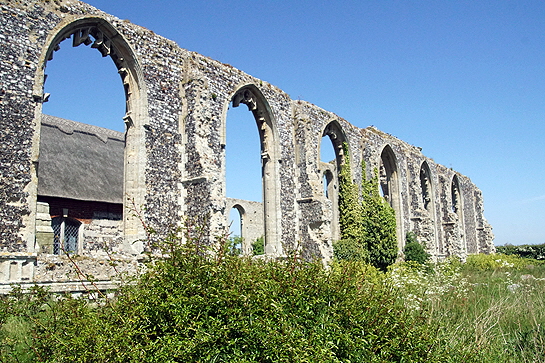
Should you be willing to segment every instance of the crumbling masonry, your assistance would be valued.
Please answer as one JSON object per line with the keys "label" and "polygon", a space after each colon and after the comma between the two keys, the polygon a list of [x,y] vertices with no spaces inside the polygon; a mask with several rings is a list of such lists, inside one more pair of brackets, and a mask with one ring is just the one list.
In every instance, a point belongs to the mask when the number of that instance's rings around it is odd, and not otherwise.
{"label": "crumbling masonry", "polygon": [[[228,107],[246,107],[254,116],[260,137],[263,174],[263,200],[261,204],[247,204],[254,216],[248,219],[255,235],[264,234],[266,255],[281,256],[289,249],[298,248],[305,257],[331,259],[332,241],[338,238],[337,174],[342,158],[342,143],[348,143],[352,166],[358,166],[365,159],[368,175],[376,168],[380,170],[382,192],[396,211],[399,247],[401,252],[406,232],[413,231],[435,258],[481,252],[494,252],[492,230],[484,217],[482,192],[466,177],[425,157],[419,149],[373,127],[361,129],[332,113],[304,101],[294,100],[274,86],[227,65],[181,48],[176,44],[146,29],[116,18],[80,1],[0,0],[0,287],[15,282],[40,282],[60,290],[78,289],[73,267],[62,255],[55,255],[49,247],[52,238],[50,205],[38,201],[38,178],[42,107],[48,96],[43,91],[47,63],[62,46],[91,46],[116,64],[125,89],[126,101],[122,218],[119,222],[119,236],[108,239],[107,250],[78,248],[79,262],[106,288],[113,272],[106,261],[109,254],[122,269],[133,270],[144,247],[145,232],[141,222],[156,228],[159,238],[188,219],[193,223],[206,225],[205,242],[211,243],[228,229],[227,216],[231,207],[244,209],[243,202],[225,198],[225,121]],[[320,143],[324,134],[330,138],[337,155],[337,163],[320,163]],[[141,219],[128,211],[132,206],[143,206]],[[353,178],[359,185],[362,171],[354,167]]]}

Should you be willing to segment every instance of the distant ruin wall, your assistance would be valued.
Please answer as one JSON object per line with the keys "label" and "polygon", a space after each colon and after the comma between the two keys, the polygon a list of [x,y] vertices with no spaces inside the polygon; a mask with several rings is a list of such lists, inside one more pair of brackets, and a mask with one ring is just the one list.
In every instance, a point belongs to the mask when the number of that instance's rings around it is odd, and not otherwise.
{"label": "distant ruin wall", "polygon": [[264,227],[263,204],[260,202],[243,200],[230,198],[226,198],[226,204],[225,211],[227,220],[229,221],[229,215],[232,209],[236,209],[240,215],[240,235],[243,239],[242,246],[242,250],[245,255],[253,255],[252,245],[257,239],[264,237]]}
{"label": "distant ruin wall", "polygon": [[[492,229],[484,217],[482,193],[468,178],[425,157],[419,149],[374,128],[361,129],[332,113],[306,102],[292,99],[278,88],[230,66],[184,49],[149,30],[111,16],[79,1],[12,1],[0,0],[0,150],[0,264],[15,262],[13,271],[26,271],[29,279],[37,277],[26,264],[30,261],[36,267],[42,257],[36,238],[37,169],[39,165],[40,122],[42,102],[48,101],[43,86],[47,60],[67,45],[92,46],[116,64],[127,94],[124,205],[122,253],[133,257],[143,250],[144,224],[154,227],[159,238],[188,219],[197,224],[206,224],[205,243],[213,243],[213,237],[227,232],[225,185],[225,124],[228,105],[248,108],[256,120],[262,145],[261,155],[263,168],[263,222],[267,253],[274,256],[284,256],[287,249],[299,248],[304,257],[330,259],[337,223],[332,216],[331,201],[325,198],[319,152],[321,137],[327,134],[335,146],[338,161],[340,142],[348,142],[354,181],[359,185],[362,176],[358,166],[365,160],[368,176],[381,167],[381,158],[387,149],[394,192],[392,197],[398,221],[398,243],[401,252],[406,232],[413,231],[437,259],[455,253],[463,258],[469,252],[494,252]],[[429,170],[429,181],[421,182],[423,162]],[[131,206],[143,209],[140,218],[130,211]],[[454,179],[458,186],[452,189]]]}

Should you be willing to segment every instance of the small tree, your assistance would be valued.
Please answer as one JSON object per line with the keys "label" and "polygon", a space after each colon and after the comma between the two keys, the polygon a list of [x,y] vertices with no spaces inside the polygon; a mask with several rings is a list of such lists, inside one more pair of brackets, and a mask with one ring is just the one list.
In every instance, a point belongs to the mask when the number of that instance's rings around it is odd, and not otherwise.
{"label": "small tree", "polygon": [[232,256],[237,256],[241,254],[242,252],[242,246],[243,240],[242,236],[236,235],[234,236],[230,236],[227,241],[226,248],[226,253]]}

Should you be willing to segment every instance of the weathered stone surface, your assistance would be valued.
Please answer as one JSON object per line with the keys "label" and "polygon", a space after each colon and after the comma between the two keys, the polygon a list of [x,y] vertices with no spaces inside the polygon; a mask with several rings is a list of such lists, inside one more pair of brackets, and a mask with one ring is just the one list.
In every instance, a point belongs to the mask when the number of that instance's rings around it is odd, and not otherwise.
{"label": "weathered stone surface", "polygon": [[264,236],[265,231],[263,222],[264,218],[263,211],[263,204],[260,202],[241,200],[240,199],[226,198],[225,217],[228,218],[230,213],[233,208],[237,209],[240,216],[240,221],[241,237],[243,238],[242,249],[243,254],[248,255],[252,255],[253,252],[252,247],[252,243]]}
{"label": "weathered stone surface", "polygon": [[[419,149],[374,128],[360,129],[332,113],[304,101],[294,100],[277,88],[230,66],[186,50],[146,29],[104,13],[80,1],[0,1],[0,191],[0,251],[4,251],[6,261],[17,253],[34,258],[36,269],[30,272],[30,279],[56,279],[55,275],[41,270],[42,253],[36,238],[37,169],[39,158],[41,104],[47,97],[42,94],[47,59],[54,57],[59,42],[70,37],[62,45],[92,46],[113,60],[124,80],[127,96],[124,213],[121,236],[90,242],[84,252],[90,253],[108,245],[116,245],[117,253],[136,256],[144,249],[145,225],[155,228],[158,239],[188,220],[205,226],[205,232],[197,235],[206,243],[214,243],[214,237],[227,232],[225,185],[225,120],[229,103],[236,100],[252,112],[260,129],[264,182],[263,223],[267,254],[283,256],[287,249],[299,248],[305,257],[330,259],[332,252],[332,242],[338,235],[333,202],[325,196],[322,184],[324,169],[319,157],[320,140],[328,134],[337,150],[340,142],[348,142],[355,183],[360,183],[362,175],[358,167],[365,159],[368,176],[380,168],[386,146],[390,162],[395,163],[389,175],[393,194],[388,196],[396,211],[400,251],[407,231],[414,231],[437,259],[453,253],[463,257],[469,252],[494,252],[491,228],[484,217],[482,193],[468,178],[425,157]],[[420,178],[423,162],[429,168],[429,181],[424,192]],[[457,179],[458,207],[454,213],[452,186]],[[24,261],[18,263],[15,276],[23,276]]]}

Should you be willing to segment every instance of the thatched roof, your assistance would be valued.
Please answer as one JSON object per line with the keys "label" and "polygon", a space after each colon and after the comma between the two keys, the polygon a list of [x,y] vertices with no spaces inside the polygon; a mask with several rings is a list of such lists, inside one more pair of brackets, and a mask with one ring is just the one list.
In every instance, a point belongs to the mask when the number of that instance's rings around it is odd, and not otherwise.
{"label": "thatched roof", "polygon": [[40,139],[40,151],[38,171],[38,195],[68,198],[72,199],[118,203],[122,203],[123,195],[124,149],[124,133],[80,123],[47,115],[42,115]]}

